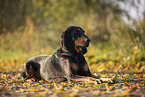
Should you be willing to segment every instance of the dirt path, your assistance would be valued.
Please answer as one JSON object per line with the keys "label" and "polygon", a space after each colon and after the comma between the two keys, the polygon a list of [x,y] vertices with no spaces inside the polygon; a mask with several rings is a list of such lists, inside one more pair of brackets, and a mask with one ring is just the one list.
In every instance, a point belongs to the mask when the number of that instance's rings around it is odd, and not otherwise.
{"label": "dirt path", "polygon": [[41,80],[37,82],[30,81],[32,80],[23,81],[22,77],[17,73],[15,72],[10,72],[8,73],[0,73],[0,96],[4,97],[7,96],[19,96],[17,97],[24,96],[28,96],[26,97],[35,96],[50,96],[57,97],[64,96],[62,97],[77,96],[83,96],[87,97],[98,96],[102,97],[103,96],[135,96],[144,97],[145,95],[145,74],[143,73],[129,73],[131,74],[125,73],[120,74],[114,73],[105,73],[100,76],[105,77],[111,77],[115,76],[115,82],[117,82],[113,84],[109,83],[105,83],[97,84],[97,82],[89,81],[82,82],[78,83],[72,82],[63,82],[59,83],[51,82],[46,82],[42,80]]}

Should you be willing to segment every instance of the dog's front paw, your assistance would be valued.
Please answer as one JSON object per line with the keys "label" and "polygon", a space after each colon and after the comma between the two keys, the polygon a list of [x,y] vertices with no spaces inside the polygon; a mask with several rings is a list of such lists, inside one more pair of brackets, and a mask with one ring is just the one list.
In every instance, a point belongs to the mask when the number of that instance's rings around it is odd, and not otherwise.
{"label": "dog's front paw", "polygon": [[99,84],[102,83],[112,83],[113,85],[114,81],[112,78],[98,78],[100,79],[95,79]]}
{"label": "dog's front paw", "polygon": [[114,83],[113,79],[111,78],[100,78],[101,82]]}

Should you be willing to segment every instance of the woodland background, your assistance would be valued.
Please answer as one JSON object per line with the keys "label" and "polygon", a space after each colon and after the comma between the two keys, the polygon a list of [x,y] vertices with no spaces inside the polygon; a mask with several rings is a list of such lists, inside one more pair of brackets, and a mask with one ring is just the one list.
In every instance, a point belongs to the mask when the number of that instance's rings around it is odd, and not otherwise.
{"label": "woodland background", "polygon": [[[11,87],[5,87],[9,85],[9,81],[15,83],[20,80],[8,78],[8,75],[12,76],[11,73],[17,72],[24,62],[31,57],[37,55],[48,54],[46,55],[53,54],[60,46],[60,37],[63,31],[69,26],[73,25],[82,27],[86,32],[86,33],[91,39],[91,44],[89,48],[88,47],[88,52],[85,56],[93,74],[99,73],[104,74],[108,74],[103,76],[109,76],[110,72],[115,72],[121,78],[125,76],[130,77],[130,75],[126,75],[126,73],[131,75],[136,74],[137,78],[142,78],[138,87],[142,87],[144,89],[145,82],[142,80],[145,76],[144,72],[145,72],[145,0],[0,0],[0,55],[1,89],[0,89],[2,96],[4,91],[15,91],[15,88]],[[25,88],[24,90],[19,89],[21,92],[27,91],[31,92]],[[123,83],[127,84],[128,81],[123,80],[122,84]],[[54,88],[58,88],[54,82],[53,84]],[[33,89],[30,91],[39,91],[39,90],[31,88]],[[95,93],[100,95],[101,91],[93,93]],[[65,91],[60,91],[58,92],[62,93]],[[8,85],[5,86],[6,82]]]}

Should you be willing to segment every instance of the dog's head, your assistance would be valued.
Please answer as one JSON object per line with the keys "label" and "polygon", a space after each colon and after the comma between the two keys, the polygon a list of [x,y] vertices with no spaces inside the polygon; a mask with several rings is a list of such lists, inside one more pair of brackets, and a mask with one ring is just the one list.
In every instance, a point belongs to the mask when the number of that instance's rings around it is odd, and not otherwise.
{"label": "dog's head", "polygon": [[61,37],[62,39],[61,43],[63,48],[73,54],[75,53],[73,52],[78,52],[76,53],[82,52],[84,55],[87,51],[86,47],[88,47],[90,42],[90,39],[85,35],[85,31],[80,27],[75,26],[71,26],[67,28],[63,33]]}

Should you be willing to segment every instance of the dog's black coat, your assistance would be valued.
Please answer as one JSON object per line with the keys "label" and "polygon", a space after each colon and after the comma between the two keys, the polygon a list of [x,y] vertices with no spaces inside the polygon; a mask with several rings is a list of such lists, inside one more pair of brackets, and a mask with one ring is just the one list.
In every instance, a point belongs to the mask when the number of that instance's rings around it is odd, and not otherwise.
{"label": "dog's black coat", "polygon": [[[89,46],[89,42],[90,40],[84,33],[83,29],[81,27],[73,26],[68,27],[63,33],[61,37],[61,47],[52,55],[41,55],[30,58],[28,61],[26,61],[20,69],[21,74],[25,79],[29,74],[30,66],[32,66],[34,70],[39,76],[33,76],[34,78],[39,79],[43,79],[47,81],[51,81],[53,80],[58,82],[68,80],[68,82],[72,78],[78,75],[81,76],[92,76],[87,63],[83,55],[83,53],[84,55],[87,51],[86,47]],[[79,48],[81,49],[78,53],[77,50],[76,50],[74,41],[78,39],[78,37],[82,37],[86,39],[87,39],[86,45],[78,47]],[[79,31],[80,35],[78,36],[77,37],[78,33]]]}

